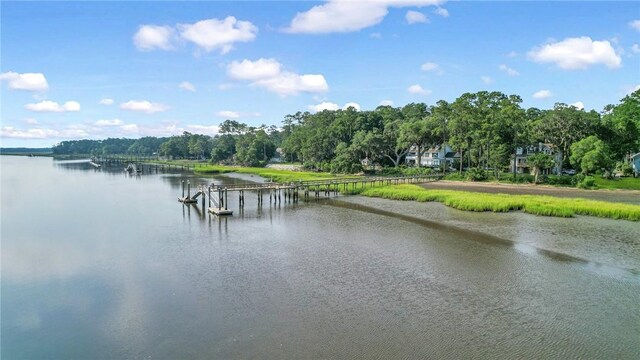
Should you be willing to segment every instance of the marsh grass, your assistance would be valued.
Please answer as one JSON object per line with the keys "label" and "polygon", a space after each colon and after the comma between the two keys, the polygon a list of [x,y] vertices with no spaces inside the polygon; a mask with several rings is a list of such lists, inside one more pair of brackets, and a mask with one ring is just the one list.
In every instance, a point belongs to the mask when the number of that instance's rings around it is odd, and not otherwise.
{"label": "marsh grass", "polygon": [[435,201],[456,209],[468,211],[491,211],[496,212],[521,211],[536,215],[562,217],[571,217],[575,215],[586,215],[607,218],[640,221],[640,206],[630,204],[614,203],[576,198],[561,198],[546,196],[528,195],[488,194],[483,193],[448,190],[428,190],[417,185],[403,184],[404,185],[382,186],[357,190],[350,193],[359,193],[364,196],[377,197],[396,200],[410,200],[423,202]]}
{"label": "marsh grass", "polygon": [[339,178],[338,177],[329,173],[308,172],[273,169],[269,168],[245,167],[238,167],[218,165],[201,165],[194,168],[194,172],[200,174],[212,174],[237,173],[257,175],[274,182],[283,183],[297,181],[322,180]]}

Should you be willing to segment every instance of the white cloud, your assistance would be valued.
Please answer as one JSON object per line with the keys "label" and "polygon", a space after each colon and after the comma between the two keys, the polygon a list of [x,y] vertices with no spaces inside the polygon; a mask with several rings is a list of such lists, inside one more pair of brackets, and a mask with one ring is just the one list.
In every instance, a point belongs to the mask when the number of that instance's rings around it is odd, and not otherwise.
{"label": "white cloud", "polygon": [[28,139],[46,139],[50,138],[73,139],[87,138],[88,134],[85,130],[72,128],[61,130],[48,129],[44,128],[18,129],[8,126],[0,128],[0,137],[5,138]]}
{"label": "white cloud", "polygon": [[122,125],[124,124],[122,120],[118,119],[114,119],[110,120],[99,120],[94,123],[95,126],[103,127],[118,126]]}
{"label": "white cloud", "polygon": [[104,98],[99,101],[99,104],[109,106],[114,104],[114,100],[109,98]]}
{"label": "white cloud", "polygon": [[22,73],[22,74],[10,71],[11,72],[0,73],[0,80],[6,80],[10,89],[18,90],[37,91],[44,91],[48,90],[48,83],[43,73]]}
{"label": "white cloud", "polygon": [[281,64],[274,59],[270,58],[269,59],[261,58],[255,61],[252,61],[245,59],[241,62],[233,61],[227,68],[227,72],[230,77],[237,80],[250,80],[252,81],[277,77],[281,72]]}
{"label": "white cloud", "polygon": [[438,74],[442,76],[443,72],[439,65],[436,63],[431,62],[427,62],[427,63],[422,64],[421,69],[422,71],[429,72],[433,72]]}
{"label": "white cloud", "polygon": [[568,105],[573,106],[580,110],[583,110],[584,109],[584,105],[581,101],[577,101],[579,102],[575,102]]}
{"label": "white cloud", "polygon": [[346,110],[350,107],[352,107],[356,110],[359,111],[361,110],[361,106],[357,103],[353,102],[347,102],[343,107],[344,110]]}
{"label": "white cloud", "polygon": [[425,23],[429,22],[429,19],[422,13],[417,11],[411,10],[410,10],[406,12],[405,18],[408,24]]}
{"label": "white cloud", "polygon": [[505,72],[510,76],[516,76],[520,75],[519,72],[511,68],[504,64],[502,64],[498,66],[500,70]]}
{"label": "white cloud", "polygon": [[61,105],[56,102],[47,100],[36,103],[26,104],[25,107],[26,109],[37,112],[76,112],[80,110],[80,104],[75,101],[68,101]]}
{"label": "white cloud", "polygon": [[328,85],[323,75],[319,74],[307,74],[301,75],[291,72],[282,70],[282,65],[274,59],[266,59],[262,58],[255,61],[251,61],[246,59],[241,62],[233,61],[227,68],[228,76],[234,79],[252,81],[251,85],[265,88],[282,96],[295,95],[302,92],[314,93],[328,91]]}
{"label": "white cloud", "polygon": [[379,104],[379,106],[393,106],[394,104],[395,103],[391,100],[382,100]]}
{"label": "white cloud", "polygon": [[510,51],[507,55],[507,57],[512,58],[517,57],[518,55],[518,53],[514,51]]}
{"label": "white cloud", "polygon": [[136,124],[127,124],[119,126],[119,129],[123,132],[127,134],[135,134],[139,133],[140,130],[138,125]]}
{"label": "white cloud", "polygon": [[640,53],[640,45],[636,43],[632,45],[631,50],[632,52],[636,53]]}
{"label": "white cloud", "polygon": [[184,81],[178,85],[179,88],[188,91],[193,92],[197,91],[196,90],[195,86],[191,83],[186,81]]}
{"label": "white cloud", "polygon": [[334,111],[339,109],[339,105],[335,103],[327,102],[322,102],[322,103],[315,105],[311,105],[307,108],[312,111],[319,112],[326,110]]}
{"label": "white cloud", "polygon": [[24,119],[24,121],[25,123],[31,125],[35,125],[39,124],[39,121],[37,119],[33,118],[28,118]]}
{"label": "white cloud", "polygon": [[378,32],[375,32],[370,34],[370,38],[375,39],[382,39],[382,34]]}
{"label": "white cloud", "polygon": [[541,90],[536,92],[531,96],[536,99],[545,99],[553,96],[552,92],[548,90]]}
{"label": "white cloud", "polygon": [[408,92],[412,94],[427,95],[431,94],[432,92],[433,91],[422,88],[422,86],[418,84],[413,84],[415,85],[411,85],[407,90]]}
{"label": "white cloud", "polygon": [[224,111],[220,111],[216,112],[216,116],[228,119],[235,119],[240,118],[240,113],[235,111],[225,110]]}
{"label": "white cloud", "polygon": [[636,19],[638,20],[634,20],[630,22],[629,21],[629,26],[637,31],[640,31],[640,19]]}
{"label": "white cloud", "polygon": [[215,19],[210,19],[199,21],[193,24],[178,24],[177,27],[181,37],[186,40],[192,42],[206,51],[220,50],[223,55],[233,49],[233,44],[237,42],[248,42],[254,40],[259,29],[249,21],[240,21],[232,16],[228,16],[223,20]]}
{"label": "white cloud", "polygon": [[340,109],[346,110],[350,107],[353,107],[355,110],[360,111],[361,107],[358,103],[352,102],[345,103],[341,108],[338,104],[330,102],[323,102],[321,103],[316,105],[312,105],[308,106],[308,110],[315,112],[320,112],[324,110],[329,110],[334,111]]}
{"label": "white cloud", "polygon": [[589,37],[581,37],[577,38],[568,38],[559,42],[553,42],[534,48],[528,53],[528,57],[535,62],[546,63],[555,63],[560,69],[568,70],[585,69],[593,65],[602,64],[610,68],[616,68],[620,67],[622,62],[621,58],[615,51],[608,40],[594,41]]}
{"label": "white cloud", "polygon": [[144,100],[133,100],[120,104],[120,109],[142,112],[149,114],[153,113],[162,112],[168,110],[168,106],[158,103],[154,103]]}
{"label": "white cloud", "polygon": [[138,50],[145,51],[150,51],[158,49],[167,51],[173,49],[176,35],[175,36],[175,31],[172,27],[168,26],[145,25],[141,25],[136,33],[134,34],[133,39],[134,44]]}
{"label": "white cloud", "polygon": [[445,17],[449,17],[449,13],[447,9],[441,7],[437,7],[434,11],[434,13],[440,16]]}
{"label": "white cloud", "polygon": [[380,23],[388,13],[388,7],[418,7],[432,5],[437,5],[444,2],[443,0],[396,0],[358,1],[348,1],[332,0],[323,4],[314,6],[309,11],[297,13],[291,22],[288,28],[284,29],[285,32],[294,33],[316,33],[349,32],[357,31]]}
{"label": "white cloud", "polygon": [[489,84],[493,84],[495,81],[494,79],[488,76],[481,76],[481,81],[482,79],[483,83],[489,85]]}

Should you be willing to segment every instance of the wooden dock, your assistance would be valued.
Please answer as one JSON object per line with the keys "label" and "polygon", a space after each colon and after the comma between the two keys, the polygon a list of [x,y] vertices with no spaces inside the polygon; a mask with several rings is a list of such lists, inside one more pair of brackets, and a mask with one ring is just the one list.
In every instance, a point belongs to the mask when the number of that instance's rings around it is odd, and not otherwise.
{"label": "wooden dock", "polygon": [[312,195],[317,199],[321,197],[336,196],[342,191],[347,193],[352,190],[380,185],[387,185],[409,183],[423,183],[440,179],[442,175],[417,175],[415,176],[385,177],[367,177],[306,181],[298,181],[287,183],[252,183],[200,186],[195,194],[191,196],[191,185],[189,181],[186,182],[186,195],[185,191],[185,181],[182,181],[182,195],[178,200],[185,204],[196,204],[201,197],[203,209],[207,198],[209,203],[208,212],[218,216],[227,215],[232,215],[233,211],[228,208],[228,198],[229,192],[236,192],[238,196],[238,203],[241,210],[245,205],[245,191],[257,194],[258,207],[263,205],[265,196],[269,196],[269,204],[279,204],[283,201],[297,203],[301,196],[307,201]]}

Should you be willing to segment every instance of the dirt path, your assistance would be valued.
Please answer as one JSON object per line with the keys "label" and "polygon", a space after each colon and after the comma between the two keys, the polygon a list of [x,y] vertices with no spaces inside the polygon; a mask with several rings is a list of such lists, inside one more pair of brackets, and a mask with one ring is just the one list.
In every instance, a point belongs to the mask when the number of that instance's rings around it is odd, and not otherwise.
{"label": "dirt path", "polygon": [[571,188],[563,188],[540,185],[532,185],[526,184],[520,185],[516,185],[493,183],[479,183],[450,181],[442,180],[421,185],[427,189],[440,189],[470,191],[490,193],[498,193],[528,195],[544,195],[560,197],[577,198],[583,198],[595,200],[627,203],[640,205],[640,191],[634,190],[586,190]]}

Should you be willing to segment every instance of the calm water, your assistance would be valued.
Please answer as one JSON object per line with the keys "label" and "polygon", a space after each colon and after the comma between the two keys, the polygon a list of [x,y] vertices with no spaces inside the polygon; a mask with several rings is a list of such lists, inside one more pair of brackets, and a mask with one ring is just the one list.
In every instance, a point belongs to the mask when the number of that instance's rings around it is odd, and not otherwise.
{"label": "calm water", "polygon": [[[557,219],[520,214],[465,213],[436,204],[401,203],[353,197],[272,207],[267,203],[259,210],[253,195],[248,195],[244,213],[238,213],[235,196],[229,199],[235,216],[223,219],[208,216],[198,207],[186,207],[177,202],[182,174],[127,176],[121,172],[95,171],[87,163],[61,164],[46,158],[1,157],[1,258],[2,262],[1,359],[44,358],[62,359],[131,358],[354,358],[358,359],[473,358],[640,358],[640,223],[591,218]],[[190,178],[193,183],[237,181],[229,178]]]}

